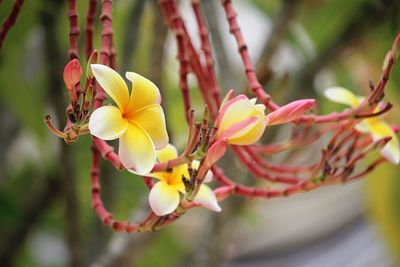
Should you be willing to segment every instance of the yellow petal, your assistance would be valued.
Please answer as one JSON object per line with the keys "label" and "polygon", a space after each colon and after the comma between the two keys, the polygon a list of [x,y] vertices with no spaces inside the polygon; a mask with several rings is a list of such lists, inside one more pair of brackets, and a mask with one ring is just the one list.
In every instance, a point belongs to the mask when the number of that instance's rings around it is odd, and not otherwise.
{"label": "yellow petal", "polygon": [[154,213],[158,216],[163,216],[168,214],[174,211],[178,207],[180,200],[179,192],[173,187],[162,181],[155,184],[151,190],[149,196],[149,202],[150,206]]}
{"label": "yellow petal", "polygon": [[126,83],[118,73],[112,69],[104,65],[100,64],[92,64],[91,66],[93,74],[96,80],[105,91],[115,102],[122,112],[124,112],[125,108],[128,103],[129,99],[129,92]]}
{"label": "yellow petal", "polygon": [[141,126],[147,133],[151,138],[154,144],[156,149],[160,149],[165,147],[168,143],[169,138],[167,133],[165,119],[163,111],[160,105],[154,104],[143,108],[133,113],[130,113],[127,117],[128,120],[133,122]]}
{"label": "yellow petal", "polygon": [[393,138],[380,150],[381,153],[386,159],[394,164],[398,164],[400,160],[399,140],[398,139],[395,133],[390,126],[386,123],[382,121],[375,121],[371,126],[371,133],[374,141],[376,141],[385,137],[389,137]]}
{"label": "yellow petal", "polygon": [[173,170],[168,179],[168,183],[171,185],[175,186],[175,188],[179,191],[183,193],[185,192],[185,187],[183,182],[182,179],[184,176],[186,179],[190,179],[190,177],[188,171],[188,166],[187,164],[183,164],[173,169]]}
{"label": "yellow petal", "polygon": [[230,126],[247,118],[250,116],[254,109],[254,106],[248,98],[243,95],[240,95],[227,102],[228,107],[223,112],[221,121],[219,127],[218,132],[221,132],[225,130],[230,127]]}
{"label": "yellow petal", "polygon": [[202,184],[199,189],[199,191],[195,198],[194,197],[194,202],[204,207],[216,212],[220,212],[221,211],[221,207],[219,205],[215,195],[213,191],[207,186]]}
{"label": "yellow petal", "polygon": [[129,170],[133,172],[141,175],[148,174],[154,166],[156,162],[156,153],[154,145],[151,140],[149,136],[141,127],[137,125],[132,123],[128,123],[128,127],[125,133],[120,137],[119,148],[119,157],[123,165]]}
{"label": "yellow petal", "polygon": [[324,93],[325,96],[332,101],[343,104],[348,105],[352,107],[355,107],[359,105],[360,101],[360,97],[357,96],[353,94],[350,90],[340,87],[332,87],[325,90]]}
{"label": "yellow petal", "polygon": [[165,162],[172,159],[176,158],[178,155],[177,149],[171,144],[166,144],[168,145],[164,148],[160,150],[157,150],[157,158],[159,162]]}
{"label": "yellow petal", "polygon": [[89,122],[89,129],[92,135],[104,140],[112,140],[117,138],[121,136],[126,130],[128,126],[128,122],[122,116],[121,111],[117,107],[113,106],[104,106],[95,110],[91,115]]}
{"label": "yellow petal", "polygon": [[230,144],[241,145],[246,145],[253,144],[259,140],[259,139],[263,134],[265,130],[266,125],[265,116],[263,108],[259,107],[261,108],[256,108],[251,116],[257,116],[258,120],[256,122],[252,127],[248,129],[244,129],[244,131],[240,134],[236,134],[229,138],[229,142]]}
{"label": "yellow petal", "polygon": [[150,105],[157,104],[161,104],[161,96],[159,90],[155,84],[146,78],[136,73],[132,72],[126,72],[126,78],[132,82],[132,90],[128,106],[128,113],[134,112],[134,111]]}

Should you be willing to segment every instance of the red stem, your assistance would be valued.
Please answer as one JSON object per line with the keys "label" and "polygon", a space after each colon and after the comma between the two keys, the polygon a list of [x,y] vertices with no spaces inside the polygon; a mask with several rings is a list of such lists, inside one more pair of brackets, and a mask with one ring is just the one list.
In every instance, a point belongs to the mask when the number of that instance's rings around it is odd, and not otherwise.
{"label": "red stem", "polygon": [[242,61],[246,75],[247,81],[249,86],[252,91],[264,105],[272,111],[274,111],[280,107],[272,101],[271,96],[264,91],[256,76],[255,68],[252,62],[244,39],[236,18],[237,14],[235,11],[231,0],[221,0],[221,3],[224,9],[229,26],[230,32],[234,35]]}
{"label": "red stem", "polygon": [[69,56],[70,60],[77,58],[79,58],[78,45],[78,39],[80,31],[78,23],[78,16],[76,8],[76,0],[68,0],[68,11],[67,15],[68,15],[70,28],[69,35],[70,46],[69,49]]}
{"label": "red stem", "polygon": [[199,4],[199,0],[192,0],[192,7],[194,11],[199,31],[199,35],[201,43],[201,48],[204,54],[206,66],[207,74],[211,87],[211,91],[212,95],[217,107],[219,107],[221,103],[220,88],[219,88],[213,64],[213,59],[212,52],[208,37],[208,30],[206,24],[202,15],[201,8]]}
{"label": "red stem", "polygon": [[16,0],[13,5],[12,9],[8,17],[3,21],[2,26],[0,30],[0,50],[2,46],[5,38],[10,29],[15,23],[21,9],[24,3],[24,0]]}
{"label": "red stem", "polygon": [[94,20],[96,13],[97,4],[97,0],[88,0],[89,4],[86,19],[86,25],[85,34],[86,32],[85,41],[85,49],[86,57],[88,60],[93,51],[93,40],[94,24]]}

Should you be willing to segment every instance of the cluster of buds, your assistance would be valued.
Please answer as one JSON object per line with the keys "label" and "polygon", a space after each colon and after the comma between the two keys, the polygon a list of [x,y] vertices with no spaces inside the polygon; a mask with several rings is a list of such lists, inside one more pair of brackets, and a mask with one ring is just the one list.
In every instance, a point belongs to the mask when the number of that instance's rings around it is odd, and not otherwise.
{"label": "cluster of buds", "polygon": [[80,84],[83,72],[80,63],[77,59],[73,59],[66,64],[63,74],[63,78],[69,97],[69,104],[66,110],[67,118],[67,123],[63,131],[60,130],[55,127],[50,116],[48,114],[45,118],[45,122],[48,127],[54,134],[63,139],[68,144],[72,144],[82,135],[89,134],[88,123],[92,106],[94,91],[93,87],[94,85],[94,79],[90,64],[96,63],[98,59],[98,54],[96,50],[94,50],[89,58],[87,65],[84,86],[82,91],[81,82]]}

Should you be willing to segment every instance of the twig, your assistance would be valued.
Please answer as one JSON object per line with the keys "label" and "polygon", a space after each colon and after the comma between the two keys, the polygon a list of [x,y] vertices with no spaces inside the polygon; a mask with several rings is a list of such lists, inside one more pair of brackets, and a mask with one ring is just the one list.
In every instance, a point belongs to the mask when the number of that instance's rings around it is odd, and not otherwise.
{"label": "twig", "polygon": [[2,26],[0,30],[0,50],[2,46],[5,38],[10,29],[15,23],[22,7],[24,3],[24,0],[15,0],[11,11],[8,17],[3,21]]}
{"label": "twig", "polygon": [[68,14],[70,30],[69,31],[69,39],[70,43],[69,52],[68,52],[70,60],[74,59],[75,58],[79,58],[78,43],[78,39],[80,31],[78,23],[78,16],[76,8],[76,0],[68,0]]}
{"label": "twig", "polygon": [[94,24],[94,20],[96,13],[97,4],[98,0],[88,0],[89,4],[86,19],[86,25],[85,34],[86,32],[85,41],[85,47],[86,59],[90,59],[89,58],[93,51],[93,38]]}

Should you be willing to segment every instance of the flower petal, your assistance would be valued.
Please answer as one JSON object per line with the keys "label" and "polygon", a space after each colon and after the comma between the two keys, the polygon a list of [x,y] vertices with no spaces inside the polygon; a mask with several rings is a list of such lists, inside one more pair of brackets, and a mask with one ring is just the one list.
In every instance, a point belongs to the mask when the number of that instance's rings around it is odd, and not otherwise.
{"label": "flower petal", "polygon": [[150,192],[149,197],[149,202],[150,206],[154,213],[158,216],[163,216],[168,214],[174,211],[178,207],[180,200],[179,192],[173,187],[164,182],[157,182],[153,187]]}
{"label": "flower petal", "polygon": [[155,84],[146,78],[136,73],[132,72],[126,72],[126,78],[132,82],[132,90],[128,106],[128,113],[133,112],[144,107],[155,104],[161,104],[161,96],[159,90]]}
{"label": "flower petal", "polygon": [[361,120],[358,124],[356,124],[354,128],[358,131],[362,133],[370,133],[371,129],[370,122],[369,124],[369,119],[365,119]]}
{"label": "flower petal", "polygon": [[100,64],[92,64],[91,67],[93,74],[97,81],[104,90],[115,102],[121,111],[124,112],[125,108],[128,103],[129,99],[129,92],[126,84],[122,77],[118,73],[112,69],[104,65]]}
{"label": "flower petal", "polygon": [[217,199],[213,191],[207,186],[202,184],[200,187],[198,192],[195,198],[194,197],[194,202],[204,207],[216,212],[220,212],[221,208],[218,203]]}
{"label": "flower petal", "polygon": [[258,119],[252,127],[245,133],[241,135],[236,134],[229,139],[230,144],[242,145],[246,145],[253,144],[258,141],[263,134],[264,133],[267,122],[265,119],[265,115],[263,110],[261,109],[255,109],[254,114],[253,112],[252,116],[256,116],[259,118]]}
{"label": "flower petal", "polygon": [[128,127],[125,133],[120,137],[119,148],[119,157],[122,163],[126,168],[135,173],[142,175],[149,173],[154,166],[156,162],[156,153],[154,145],[149,136],[141,127],[133,123],[128,123]]}
{"label": "flower petal", "polygon": [[259,119],[257,116],[252,116],[243,120],[231,125],[227,129],[220,133],[221,134],[216,137],[218,139],[228,138],[231,144],[230,140],[233,138],[238,138],[248,133],[257,123]]}
{"label": "flower petal", "polygon": [[94,111],[91,115],[89,122],[89,129],[92,135],[104,140],[112,140],[117,138],[121,136],[126,130],[128,126],[128,122],[122,116],[121,111],[117,107],[113,106],[102,106]]}
{"label": "flower petal", "polygon": [[160,149],[166,146],[168,143],[169,138],[167,133],[164,112],[160,105],[155,104],[148,106],[128,115],[127,119],[141,126],[147,133],[151,138],[154,144],[156,149]]}
{"label": "flower petal", "polygon": [[395,133],[390,126],[386,123],[382,121],[375,121],[371,126],[371,133],[374,141],[376,141],[385,137],[390,137],[392,138],[380,151],[383,156],[389,161],[394,164],[398,164],[400,162],[400,158],[399,141]]}
{"label": "flower petal", "polygon": [[219,116],[221,120],[218,123],[219,127],[218,132],[222,132],[228,128],[232,125],[245,119],[249,117],[254,110],[254,106],[248,98],[244,95],[240,95],[230,100],[221,108]]}
{"label": "flower petal", "polygon": [[332,87],[325,90],[324,93],[325,96],[332,101],[339,103],[348,105],[352,107],[354,107],[358,106],[360,102],[360,98],[352,93],[350,90],[340,87]]}
{"label": "flower petal", "polygon": [[172,159],[176,158],[178,155],[177,149],[171,144],[167,144],[163,149],[159,150],[157,150],[157,158],[159,162],[165,162]]}

